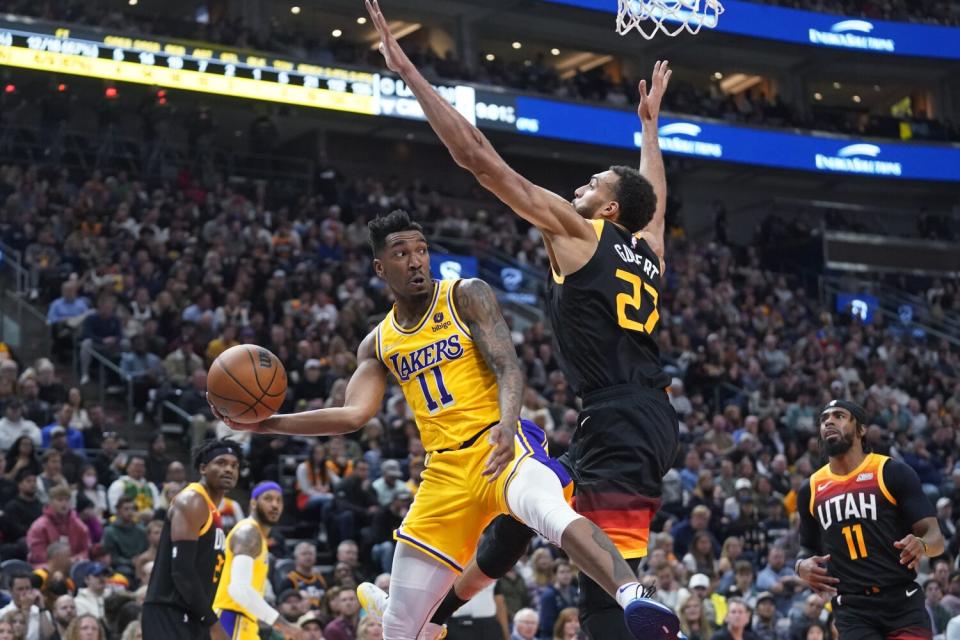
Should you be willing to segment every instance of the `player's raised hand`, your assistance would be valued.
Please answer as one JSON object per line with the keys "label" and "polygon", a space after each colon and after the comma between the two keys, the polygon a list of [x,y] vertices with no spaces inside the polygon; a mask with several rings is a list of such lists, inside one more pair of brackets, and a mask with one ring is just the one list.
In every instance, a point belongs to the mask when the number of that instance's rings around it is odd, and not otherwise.
{"label": "player's raised hand", "polygon": [[920,538],[911,533],[906,536],[902,539],[893,543],[895,548],[900,549],[900,564],[907,566],[911,570],[916,569],[920,561],[924,556],[926,551],[925,547]]}
{"label": "player's raised hand", "polygon": [[222,415],[214,404],[208,392],[206,396],[207,401],[213,415],[216,419],[222,422],[232,429],[238,431],[249,431],[253,432],[262,431],[260,428],[261,423],[239,423],[229,418]]}
{"label": "player's raised hand", "polygon": [[839,583],[838,579],[829,575],[824,565],[830,560],[830,554],[822,556],[813,556],[798,563],[797,570],[798,577],[802,580],[819,596],[827,600],[831,599],[837,592],[835,585]]}
{"label": "player's raised hand", "polygon": [[667,60],[655,62],[649,93],[647,89],[647,83],[645,79],[640,80],[639,85],[640,102],[638,108],[638,115],[643,123],[654,123],[658,118],[663,95],[666,91],[672,72],[669,68],[669,64]]}
{"label": "player's raised hand", "polygon": [[488,435],[488,441],[493,447],[482,474],[488,476],[488,482],[494,482],[513,460],[515,453],[514,439],[516,431],[516,426],[511,427],[502,423],[492,427]]}
{"label": "player's raised hand", "polygon": [[388,68],[395,72],[400,73],[411,64],[409,59],[390,30],[389,26],[380,8],[377,0],[365,0],[366,9],[381,39],[379,50],[384,57]]}

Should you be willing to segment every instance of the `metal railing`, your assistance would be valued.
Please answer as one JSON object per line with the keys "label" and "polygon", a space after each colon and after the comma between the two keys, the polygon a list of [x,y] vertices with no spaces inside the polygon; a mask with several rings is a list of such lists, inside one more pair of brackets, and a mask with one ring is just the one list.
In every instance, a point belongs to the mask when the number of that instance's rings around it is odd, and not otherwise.
{"label": "metal railing", "polygon": [[133,390],[133,381],[123,374],[120,368],[112,360],[95,349],[91,349],[91,354],[94,360],[99,363],[98,380],[99,403],[103,406],[108,386],[106,377],[108,372],[113,372],[117,378],[125,388],[126,416],[128,421],[132,420],[134,413]]}
{"label": "metal railing", "polygon": [[26,268],[23,264],[23,256],[21,252],[12,248],[0,239],[0,270],[5,270],[9,269],[12,273],[14,284],[13,290],[18,294],[25,294],[37,286],[39,277],[37,271]]}
{"label": "metal railing", "polygon": [[47,323],[46,316],[13,290],[7,288],[0,296],[0,340],[7,343],[18,352],[21,358],[29,362],[41,357],[48,357],[52,349],[52,338]]}

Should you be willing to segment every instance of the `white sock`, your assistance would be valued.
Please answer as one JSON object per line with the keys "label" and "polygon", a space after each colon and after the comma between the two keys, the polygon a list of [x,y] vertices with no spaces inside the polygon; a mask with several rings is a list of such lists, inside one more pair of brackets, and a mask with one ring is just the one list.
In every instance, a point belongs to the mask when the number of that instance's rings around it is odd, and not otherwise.
{"label": "white sock", "polygon": [[434,640],[439,637],[445,627],[431,622],[428,622],[421,631],[418,640]]}
{"label": "white sock", "polygon": [[642,592],[642,585],[638,582],[631,582],[621,586],[617,591],[616,600],[620,606],[625,609],[628,604],[639,597]]}

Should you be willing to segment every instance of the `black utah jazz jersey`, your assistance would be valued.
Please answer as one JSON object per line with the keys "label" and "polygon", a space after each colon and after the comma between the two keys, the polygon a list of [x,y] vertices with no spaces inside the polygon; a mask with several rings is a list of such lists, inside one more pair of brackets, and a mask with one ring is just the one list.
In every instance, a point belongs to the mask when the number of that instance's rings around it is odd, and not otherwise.
{"label": "black utah jazz jersey", "polygon": [[174,584],[172,574],[173,547],[171,535],[171,522],[169,514],[164,524],[158,546],[155,562],[145,600],[146,604],[158,604],[176,607],[186,612],[205,613],[210,610],[224,565],[226,545],[219,512],[202,485],[198,483],[191,483],[182,491],[195,491],[203,497],[209,509],[209,516],[199,532],[195,563],[198,576],[208,598],[202,603],[186,603]]}
{"label": "black utah jazz jersey", "polygon": [[548,299],[548,309],[560,361],[567,379],[574,391],[581,395],[616,385],[635,384],[656,388],[667,387],[671,378],[662,369],[655,331],[659,321],[658,303],[663,281],[659,258],[646,242],[616,223],[591,219],[599,240],[595,253],[581,269],[564,277],[553,274]]}
{"label": "black utah jazz jersey", "polygon": [[829,554],[830,558],[828,573],[839,580],[838,589],[839,594],[874,594],[890,588],[905,586],[915,581],[916,572],[899,563],[900,550],[892,544],[912,532],[913,525],[923,518],[935,516],[935,511],[923,492],[917,475],[908,465],[878,454],[868,454],[860,466],[845,476],[834,475],[827,465],[816,471],[798,493],[798,508],[801,519],[800,532],[802,545],[820,555]]}

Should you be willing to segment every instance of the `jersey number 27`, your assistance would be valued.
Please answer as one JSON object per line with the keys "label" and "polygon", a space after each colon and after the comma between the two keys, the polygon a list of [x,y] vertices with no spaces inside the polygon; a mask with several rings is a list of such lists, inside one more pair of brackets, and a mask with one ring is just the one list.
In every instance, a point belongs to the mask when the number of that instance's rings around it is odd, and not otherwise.
{"label": "jersey number 27", "polygon": [[[617,278],[626,282],[631,285],[631,293],[619,293],[616,298],[618,325],[624,329],[643,332],[649,334],[653,332],[659,320],[659,313],[657,309],[658,299],[658,293],[656,289],[643,281],[638,275],[618,268],[615,274]],[[644,321],[628,317],[628,307],[631,311],[629,313],[635,317],[640,313],[644,291],[653,301],[652,310]]]}

